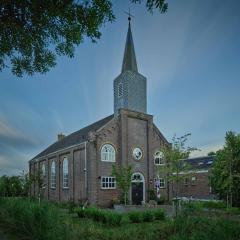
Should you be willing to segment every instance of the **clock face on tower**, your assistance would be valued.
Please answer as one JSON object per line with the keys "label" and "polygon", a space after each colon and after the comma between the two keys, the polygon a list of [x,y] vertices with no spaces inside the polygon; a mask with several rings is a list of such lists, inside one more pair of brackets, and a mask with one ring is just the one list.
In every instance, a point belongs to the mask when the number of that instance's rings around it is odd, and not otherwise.
{"label": "clock face on tower", "polygon": [[142,155],[142,150],[139,148],[137,147],[133,149],[133,153],[132,153],[135,160],[140,160],[141,159],[143,154]]}

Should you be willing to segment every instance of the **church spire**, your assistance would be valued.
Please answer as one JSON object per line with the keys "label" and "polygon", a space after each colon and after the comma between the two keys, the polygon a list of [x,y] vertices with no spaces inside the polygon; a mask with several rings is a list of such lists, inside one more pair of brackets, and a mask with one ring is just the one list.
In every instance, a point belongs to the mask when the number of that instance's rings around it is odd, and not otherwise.
{"label": "church spire", "polygon": [[129,20],[127,36],[126,41],[124,55],[122,66],[122,72],[129,70],[131,70],[137,72],[138,72],[136,58],[134,49],[134,45],[132,36],[131,27],[131,16],[129,12],[128,22]]}

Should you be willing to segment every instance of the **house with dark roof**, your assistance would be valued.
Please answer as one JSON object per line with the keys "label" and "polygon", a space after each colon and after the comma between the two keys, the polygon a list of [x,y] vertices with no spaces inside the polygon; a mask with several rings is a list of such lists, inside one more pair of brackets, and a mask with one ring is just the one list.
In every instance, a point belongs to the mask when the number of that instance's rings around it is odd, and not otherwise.
{"label": "house with dark roof", "polygon": [[[169,143],[157,127],[153,122],[153,116],[147,113],[147,79],[138,70],[133,41],[131,28],[130,17],[129,22],[124,54],[121,72],[116,78],[113,83],[114,99],[114,114],[104,118],[67,136],[59,133],[58,140],[29,161],[30,174],[36,175],[41,170],[44,180],[44,184],[43,195],[45,199],[56,201],[88,201],[89,204],[101,206],[109,206],[114,199],[120,198],[121,192],[118,186],[115,178],[112,174],[112,164],[118,167],[125,166],[128,164],[133,166],[133,172],[130,192],[128,197],[131,204],[140,204],[149,200],[149,190],[155,187],[154,179],[156,179],[158,165],[164,164],[164,159],[161,150],[164,146],[169,146]],[[162,195],[168,196],[168,188],[165,176],[158,176],[160,191]],[[39,191],[37,184],[33,184],[31,188],[31,196],[37,196]]]}
{"label": "house with dark roof", "polygon": [[[179,197],[183,197],[195,199],[215,199],[216,197],[212,191],[210,179],[211,169],[212,166],[214,161],[214,156],[202,156],[204,157],[189,158],[184,160],[183,162],[188,165],[189,170],[184,172],[180,172],[180,173],[183,177],[183,181],[180,182],[178,188],[178,195]],[[176,184],[170,187],[170,194],[171,196],[175,196],[176,190]]]}

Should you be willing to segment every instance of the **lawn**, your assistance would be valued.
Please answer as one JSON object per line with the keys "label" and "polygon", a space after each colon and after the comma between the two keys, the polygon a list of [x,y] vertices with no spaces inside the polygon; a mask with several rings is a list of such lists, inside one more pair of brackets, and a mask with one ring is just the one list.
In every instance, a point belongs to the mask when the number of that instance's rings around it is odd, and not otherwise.
{"label": "lawn", "polygon": [[83,217],[79,218],[76,214],[69,214],[67,210],[50,203],[43,202],[40,207],[37,202],[26,199],[0,199],[0,228],[14,236],[18,239],[51,240],[52,239],[62,240],[66,239],[87,239],[91,240],[112,239],[122,239],[140,240],[144,239],[177,240],[204,240],[208,239],[215,240],[231,240],[240,240],[240,221],[224,219],[216,216],[210,218],[205,216],[185,215],[176,219],[154,220],[151,217],[151,222],[132,223],[128,218],[128,216],[124,216],[122,222],[116,226],[111,226],[106,222],[100,222],[90,217],[97,214],[92,212],[89,217]]}

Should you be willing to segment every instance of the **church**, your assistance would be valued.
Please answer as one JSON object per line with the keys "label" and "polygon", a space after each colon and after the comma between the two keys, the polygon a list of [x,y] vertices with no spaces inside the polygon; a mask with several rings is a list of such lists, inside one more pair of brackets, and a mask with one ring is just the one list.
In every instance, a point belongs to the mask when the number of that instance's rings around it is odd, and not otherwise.
{"label": "church", "polygon": [[[112,175],[112,165],[119,167],[128,165],[132,165],[133,169],[132,180],[128,198],[131,204],[141,204],[149,201],[150,192],[155,189],[155,179],[158,177],[160,193],[167,201],[169,191],[166,179],[162,176],[158,176],[158,168],[165,164],[161,149],[165,146],[169,146],[169,143],[154,123],[153,116],[147,113],[147,79],[138,70],[131,28],[131,23],[129,18],[128,30],[126,40],[121,72],[113,81],[114,101],[114,114],[106,117],[67,136],[59,134],[56,142],[51,145],[29,161],[29,170],[31,174],[36,175],[39,170],[42,171],[44,183],[43,195],[45,199],[53,201],[67,201],[71,200],[75,202],[86,201],[91,205],[106,207],[110,206],[114,199],[119,199],[121,192],[115,179]],[[33,184],[31,188],[31,196],[37,196],[38,192],[38,188],[37,184]]]}

